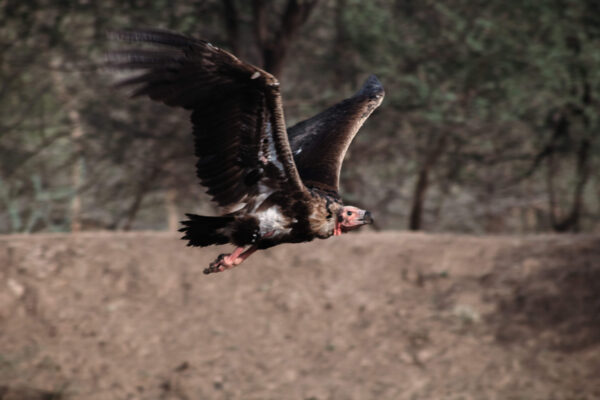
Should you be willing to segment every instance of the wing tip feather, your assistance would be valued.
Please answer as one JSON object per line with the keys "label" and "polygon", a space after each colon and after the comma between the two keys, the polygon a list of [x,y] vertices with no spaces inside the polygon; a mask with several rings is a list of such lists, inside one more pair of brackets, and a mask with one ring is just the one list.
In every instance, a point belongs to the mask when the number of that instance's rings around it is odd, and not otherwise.
{"label": "wing tip feather", "polygon": [[384,87],[375,74],[371,74],[365,81],[363,85],[355,95],[356,96],[383,97],[385,93]]}

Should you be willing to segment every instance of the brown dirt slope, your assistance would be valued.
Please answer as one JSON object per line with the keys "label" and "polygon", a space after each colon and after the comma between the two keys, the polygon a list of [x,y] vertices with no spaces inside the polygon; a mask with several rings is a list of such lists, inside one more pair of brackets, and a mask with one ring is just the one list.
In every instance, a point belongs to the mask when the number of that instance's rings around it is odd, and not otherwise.
{"label": "brown dirt slope", "polygon": [[302,245],[286,245],[257,254],[239,269],[205,277],[201,270],[224,248],[192,249],[167,233],[102,233],[0,237],[0,399],[312,399],[600,399],[600,238],[591,236],[485,237],[396,233],[361,233]]}

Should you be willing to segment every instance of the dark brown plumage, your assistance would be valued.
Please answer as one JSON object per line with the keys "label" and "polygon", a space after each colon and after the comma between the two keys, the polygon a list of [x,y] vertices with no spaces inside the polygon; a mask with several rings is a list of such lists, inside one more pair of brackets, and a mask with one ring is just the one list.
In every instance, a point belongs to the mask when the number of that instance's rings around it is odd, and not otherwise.
{"label": "dark brown plumage", "polygon": [[121,40],[153,44],[153,49],[140,48],[111,52],[108,56],[109,65],[117,68],[141,71],[139,75],[121,82],[117,86],[134,87],[133,96],[146,96],[174,107],[180,107],[191,110],[198,176],[212,198],[225,212],[219,217],[189,215],[181,230],[191,246],[231,243],[238,247],[232,254],[220,256],[204,273],[217,272],[237,265],[256,250],[287,242],[309,241],[316,237],[325,238],[370,222],[370,212],[343,205],[338,194],[339,175],[343,159],[349,144],[364,121],[381,102],[384,93],[380,83],[374,76],[369,77],[363,88],[352,97],[297,125],[286,131],[278,82],[273,76],[257,67],[244,63],[231,54],[204,41],[165,31],[119,31],[114,35]]}
{"label": "dark brown plumage", "polygon": [[384,96],[384,90],[377,78],[372,74],[360,90],[352,97],[336,104],[315,116],[299,123],[288,129],[288,135],[296,164],[303,182],[307,185],[315,186],[324,190],[337,192],[339,188],[339,177],[344,156],[352,140],[364,122],[372,112],[380,103]]}

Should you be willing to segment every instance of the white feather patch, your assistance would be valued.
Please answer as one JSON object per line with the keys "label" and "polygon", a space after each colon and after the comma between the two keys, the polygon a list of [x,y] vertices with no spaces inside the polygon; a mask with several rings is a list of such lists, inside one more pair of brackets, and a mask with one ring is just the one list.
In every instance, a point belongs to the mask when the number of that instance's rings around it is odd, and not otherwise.
{"label": "white feather patch", "polygon": [[259,227],[261,236],[272,232],[274,236],[284,235],[289,233],[292,228],[288,228],[289,220],[287,217],[280,212],[279,207],[274,206],[255,214],[259,221]]}

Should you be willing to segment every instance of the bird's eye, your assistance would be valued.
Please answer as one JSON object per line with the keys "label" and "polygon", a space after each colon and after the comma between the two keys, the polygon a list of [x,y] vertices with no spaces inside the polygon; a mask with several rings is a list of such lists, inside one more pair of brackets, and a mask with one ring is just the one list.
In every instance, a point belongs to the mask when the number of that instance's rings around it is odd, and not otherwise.
{"label": "bird's eye", "polygon": [[349,216],[353,215],[352,214],[352,211],[347,211],[346,215],[347,214]]}

